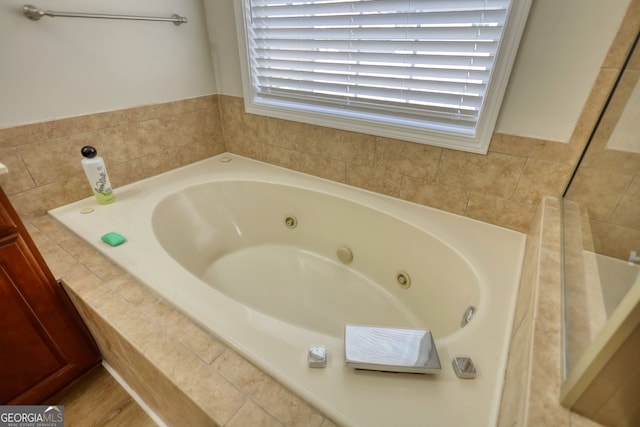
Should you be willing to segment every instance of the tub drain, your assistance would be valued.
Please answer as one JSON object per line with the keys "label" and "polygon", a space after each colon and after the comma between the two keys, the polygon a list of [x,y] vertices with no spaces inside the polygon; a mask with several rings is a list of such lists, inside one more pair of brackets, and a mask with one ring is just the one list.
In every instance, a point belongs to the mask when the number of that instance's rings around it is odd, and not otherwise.
{"label": "tub drain", "polygon": [[291,215],[287,216],[286,216],[284,220],[284,223],[286,227],[292,229],[296,228],[297,224],[297,220],[295,216]]}
{"label": "tub drain", "polygon": [[337,248],[336,255],[339,260],[344,264],[346,265],[350,264],[353,260],[353,254],[351,250],[346,246],[341,246]]}

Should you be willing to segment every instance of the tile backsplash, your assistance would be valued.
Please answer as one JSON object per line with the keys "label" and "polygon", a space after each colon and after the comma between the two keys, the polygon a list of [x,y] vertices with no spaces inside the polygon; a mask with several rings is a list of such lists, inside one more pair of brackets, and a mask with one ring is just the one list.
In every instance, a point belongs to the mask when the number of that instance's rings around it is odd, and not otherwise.
{"label": "tile backsplash", "polygon": [[[80,165],[80,147],[93,144],[105,161],[117,196],[117,187],[226,151],[260,160],[521,231],[526,231],[543,195],[560,196],[574,166],[573,144],[519,138],[496,134],[487,156],[247,114],[242,98],[216,95],[10,128],[0,130],[0,160],[8,166],[10,173],[0,178],[1,184],[19,213],[26,218],[39,217],[49,209],[92,195]],[[564,154],[547,156],[548,150]]]}
{"label": "tile backsplash", "polygon": [[[234,153],[444,210],[524,232],[527,230],[542,197],[546,195],[561,196],[581,150],[588,138],[587,125],[578,128],[572,142],[564,143],[495,134],[487,155],[482,155],[321,127],[245,113],[243,99],[229,96],[220,96],[221,118],[227,150]],[[593,90],[591,106],[603,101],[599,91]],[[611,85],[615,78],[603,78],[600,84]],[[587,118],[593,115],[589,106],[583,114]]]}
{"label": "tile backsplash", "polygon": [[83,116],[15,127],[0,129],[0,160],[9,168],[9,173],[0,177],[0,183],[18,212],[25,218],[33,218],[43,215],[49,209],[92,195],[80,164],[80,148],[85,145],[93,145],[105,161],[114,188],[226,151],[222,137],[217,96],[207,96],[186,100]]}

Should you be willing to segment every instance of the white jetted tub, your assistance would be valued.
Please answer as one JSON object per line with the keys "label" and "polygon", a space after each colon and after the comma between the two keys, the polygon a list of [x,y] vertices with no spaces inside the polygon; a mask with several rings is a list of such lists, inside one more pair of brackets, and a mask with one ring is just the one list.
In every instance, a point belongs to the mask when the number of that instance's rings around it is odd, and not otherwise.
{"label": "white jetted tub", "polygon": [[[491,426],[496,424],[524,246],[524,234],[230,154],[223,154],[158,176],[116,189],[116,203],[98,206],[92,197],[51,211],[52,215],[149,287],[339,423],[354,426]],[[344,365],[344,332],[346,324],[425,329],[433,334],[442,367],[440,374],[428,375],[354,370]],[[455,355],[471,357],[477,369],[476,379],[459,379],[450,364]],[[327,368],[310,368],[307,363],[308,347],[320,344],[326,346]],[[111,230],[126,236],[128,242],[114,248],[100,241],[100,237]],[[460,324],[468,308],[475,307],[475,315],[464,328]],[[80,213],[87,206],[96,209],[90,214]]]}

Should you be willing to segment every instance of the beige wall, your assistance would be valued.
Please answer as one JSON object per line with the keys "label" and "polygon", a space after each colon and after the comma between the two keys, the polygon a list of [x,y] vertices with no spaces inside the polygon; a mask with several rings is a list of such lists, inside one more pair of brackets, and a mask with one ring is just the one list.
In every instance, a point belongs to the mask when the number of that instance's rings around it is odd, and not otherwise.
{"label": "beige wall", "polygon": [[529,17],[497,125],[496,130],[501,133],[565,142],[569,141],[598,72],[630,1],[570,0],[533,0]]}
{"label": "beige wall", "polygon": [[175,12],[188,18],[189,23],[176,26],[168,22],[151,22],[55,17],[44,17],[37,22],[31,21],[22,14],[21,9],[26,2],[18,0],[3,0],[0,4],[0,57],[2,61],[0,84],[0,128],[20,125],[189,98],[216,93],[202,0],[142,0],[130,1],[95,0],[88,2],[69,0],[34,2],[38,7],[60,11],[169,17]]}

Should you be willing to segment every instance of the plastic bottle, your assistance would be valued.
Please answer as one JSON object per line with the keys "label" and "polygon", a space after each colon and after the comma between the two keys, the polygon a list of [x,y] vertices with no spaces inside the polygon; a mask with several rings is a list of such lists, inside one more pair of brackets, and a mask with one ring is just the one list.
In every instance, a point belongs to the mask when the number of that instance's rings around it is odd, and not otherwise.
{"label": "plastic bottle", "polygon": [[81,153],[84,158],[81,161],[82,166],[86,175],[93,192],[99,204],[108,204],[113,202],[115,198],[104,161],[100,156],[97,156],[97,150],[91,146],[85,146],[81,148]]}

